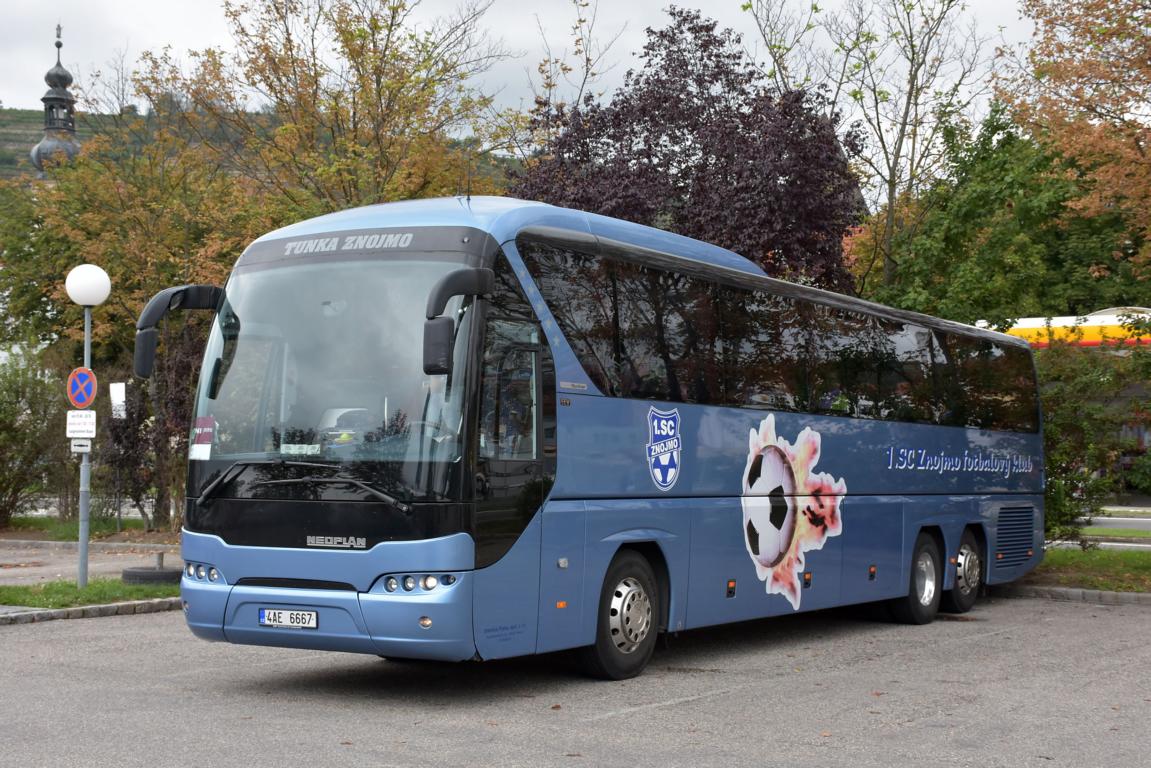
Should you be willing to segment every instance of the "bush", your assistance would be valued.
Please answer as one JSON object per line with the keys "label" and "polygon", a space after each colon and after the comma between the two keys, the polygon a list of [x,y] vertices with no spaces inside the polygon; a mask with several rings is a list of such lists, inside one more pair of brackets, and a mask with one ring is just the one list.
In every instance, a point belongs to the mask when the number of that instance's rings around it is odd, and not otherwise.
{"label": "bush", "polygon": [[1100,512],[1104,499],[1121,488],[1122,477],[1118,470],[1120,459],[1127,445],[1120,434],[1122,425],[1139,419],[1141,400],[1147,395],[1140,387],[1148,368],[1148,352],[1141,350],[1125,350],[1121,352],[1079,347],[1062,342],[1053,342],[1049,348],[1035,352],[1043,408],[1046,463],[1046,537],[1050,540],[1068,540],[1082,542],[1081,527]]}
{"label": "bush", "polygon": [[1128,488],[1144,494],[1151,494],[1151,453],[1144,453],[1135,457],[1125,473],[1124,480]]}
{"label": "bush", "polygon": [[7,526],[12,515],[21,511],[33,501],[34,495],[44,490],[45,482],[53,467],[51,456],[65,439],[63,384],[53,375],[42,368],[39,356],[20,347],[16,347],[6,353],[0,365],[0,528]]}

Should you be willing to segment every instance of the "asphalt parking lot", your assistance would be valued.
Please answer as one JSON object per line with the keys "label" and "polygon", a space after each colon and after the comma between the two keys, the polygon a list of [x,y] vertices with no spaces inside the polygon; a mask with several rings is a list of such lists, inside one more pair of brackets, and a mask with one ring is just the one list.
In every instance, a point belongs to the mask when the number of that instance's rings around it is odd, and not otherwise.
{"label": "asphalt parking lot", "polygon": [[608,684],[579,677],[562,655],[459,665],[389,662],[375,657],[212,644],[191,638],[178,612],[0,627],[0,766],[260,766],[265,765],[492,766],[1142,766],[1151,752],[1151,649],[1151,610],[1141,606],[1106,606],[1023,599],[991,599],[964,617],[915,628],[875,621],[843,610],[687,632],[660,649],[645,676]]}

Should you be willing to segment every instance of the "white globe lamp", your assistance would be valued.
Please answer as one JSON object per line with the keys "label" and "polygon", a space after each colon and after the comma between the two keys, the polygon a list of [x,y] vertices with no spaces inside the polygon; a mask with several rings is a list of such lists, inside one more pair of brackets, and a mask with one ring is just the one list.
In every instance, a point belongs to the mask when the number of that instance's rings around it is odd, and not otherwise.
{"label": "white globe lamp", "polygon": [[101,267],[91,264],[83,264],[72,269],[66,277],[65,288],[70,299],[75,303],[84,307],[93,307],[101,304],[110,296],[111,286],[110,278]]}

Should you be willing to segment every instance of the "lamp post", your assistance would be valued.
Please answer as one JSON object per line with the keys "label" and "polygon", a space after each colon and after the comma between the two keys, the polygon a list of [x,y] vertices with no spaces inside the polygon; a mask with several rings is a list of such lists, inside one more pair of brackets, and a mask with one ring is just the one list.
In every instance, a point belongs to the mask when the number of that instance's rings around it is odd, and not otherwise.
{"label": "lamp post", "polygon": [[[111,288],[111,282],[106,272],[97,265],[83,264],[72,269],[67,276],[65,286],[69,298],[84,309],[84,368],[91,368],[91,316],[92,308],[101,304],[108,298]],[[90,465],[88,453],[83,453],[81,462],[79,496],[79,559],[77,585],[81,589],[87,586],[88,576],[89,514],[90,490]]]}

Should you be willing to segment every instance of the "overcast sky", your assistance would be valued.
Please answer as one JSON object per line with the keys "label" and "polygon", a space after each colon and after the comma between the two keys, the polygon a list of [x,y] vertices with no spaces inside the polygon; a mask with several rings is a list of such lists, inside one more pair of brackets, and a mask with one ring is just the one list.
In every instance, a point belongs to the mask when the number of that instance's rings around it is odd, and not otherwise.
{"label": "overcast sky", "polygon": [[[42,76],[55,62],[55,25],[63,24],[63,64],[79,79],[88,77],[124,51],[133,63],[142,51],[170,45],[177,52],[230,44],[225,22],[218,0],[2,0],[5,23],[0,29],[0,103],[7,108],[39,109],[45,87]],[[570,0],[495,0],[484,24],[518,56],[494,67],[484,78],[485,90],[498,93],[501,104],[514,107],[530,98],[528,75],[543,56],[536,16],[557,50],[567,44],[572,15]],[[626,24],[626,30],[609,57],[620,62],[601,84],[610,90],[632,63],[631,55],[642,47],[645,27],[663,25],[669,0],[601,0],[598,25],[599,36],[604,40]],[[1026,40],[1031,26],[1019,18],[1016,0],[968,0],[969,10],[983,34],[998,39],[1002,33],[1011,42]],[[750,16],[740,10],[741,0],[678,0],[677,5],[695,8],[744,34],[745,44],[753,46],[756,38]],[[455,0],[424,0],[421,11],[426,18],[441,14],[456,5]],[[835,7],[841,0],[824,0],[824,7]]]}

